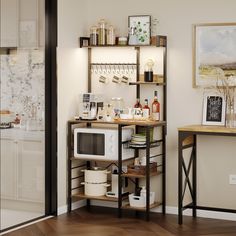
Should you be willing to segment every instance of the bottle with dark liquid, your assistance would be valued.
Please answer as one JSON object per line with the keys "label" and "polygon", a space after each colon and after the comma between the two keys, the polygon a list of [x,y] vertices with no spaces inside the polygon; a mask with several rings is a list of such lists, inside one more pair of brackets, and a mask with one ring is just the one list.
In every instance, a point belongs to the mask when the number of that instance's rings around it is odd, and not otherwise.
{"label": "bottle with dark liquid", "polygon": [[153,120],[158,121],[160,120],[160,103],[158,101],[158,94],[156,90],[154,93],[154,100],[152,104],[152,116]]}

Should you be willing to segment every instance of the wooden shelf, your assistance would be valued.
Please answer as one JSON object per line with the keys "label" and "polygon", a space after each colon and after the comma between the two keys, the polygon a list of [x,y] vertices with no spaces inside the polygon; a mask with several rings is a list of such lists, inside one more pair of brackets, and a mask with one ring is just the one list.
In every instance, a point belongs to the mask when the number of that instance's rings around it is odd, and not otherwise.
{"label": "wooden shelf", "polygon": [[[123,206],[122,205],[122,209],[126,209],[138,211],[146,211],[146,207],[132,207],[128,204]],[[161,205],[163,205],[159,202],[155,202],[154,204],[150,205],[149,209],[150,207],[150,209],[155,208]]]}
{"label": "wooden shelf", "polygon": [[159,82],[151,82],[140,81],[136,82],[129,82],[129,85],[158,85],[163,86],[167,84],[165,83],[160,82],[162,83]]}
{"label": "wooden shelf", "polygon": [[105,196],[93,197],[95,196],[90,196],[83,194],[75,194],[71,196],[75,198],[86,199],[96,200],[107,201],[114,202],[118,202],[118,198],[114,198]]}
{"label": "wooden shelf", "polygon": [[68,121],[72,124],[86,123],[97,124],[106,124],[121,125],[125,125],[129,126],[133,125],[144,126],[156,127],[160,126],[164,126],[166,125],[166,121],[156,121],[147,119],[143,120],[131,119],[117,119],[109,122],[105,121],[97,120],[74,120],[76,119]]}
{"label": "wooden shelf", "polygon": [[[166,36],[157,35],[153,37],[155,38],[154,42],[152,39],[152,43],[147,45],[114,45],[102,45],[90,46],[89,44],[90,38],[88,37],[79,37],[79,44],[80,48],[97,48],[102,47],[100,48],[111,47],[132,47],[136,48],[145,47],[151,47],[166,48]],[[161,39],[158,39],[159,38]]]}
{"label": "wooden shelf", "polygon": [[[117,160],[111,160],[109,159],[107,160],[95,158],[83,158],[71,157],[70,160],[75,160],[79,161],[77,160],[86,161],[96,161],[107,162],[111,163],[114,162],[114,163],[118,162],[118,158]],[[128,161],[133,159],[136,157],[130,157],[132,158],[124,159],[123,158],[122,162]]]}
{"label": "wooden shelf", "polygon": [[215,134],[213,133],[232,134],[236,134],[236,128],[230,128],[223,126],[215,126],[197,125],[188,125],[190,126],[179,127],[178,130],[181,131],[193,132],[206,133],[210,133]]}
{"label": "wooden shelf", "polygon": [[[126,174],[122,174],[123,177],[138,178],[146,178],[146,175],[132,174],[124,173]],[[154,172],[150,173],[150,177],[161,175],[163,173],[160,171],[156,171],[158,172]]]}

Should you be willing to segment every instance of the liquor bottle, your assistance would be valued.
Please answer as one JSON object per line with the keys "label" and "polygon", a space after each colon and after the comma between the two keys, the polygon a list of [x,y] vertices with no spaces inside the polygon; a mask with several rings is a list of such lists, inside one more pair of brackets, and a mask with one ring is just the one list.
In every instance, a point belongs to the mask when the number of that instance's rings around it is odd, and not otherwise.
{"label": "liquor bottle", "polygon": [[[148,105],[148,99],[145,99],[145,103],[143,107],[143,111],[148,110],[148,116],[150,116],[150,109]],[[145,114],[145,116],[146,116],[146,115]]]}
{"label": "liquor bottle", "polygon": [[158,101],[158,94],[156,90],[154,93],[154,100],[152,104],[152,116],[153,120],[158,121],[160,120],[160,103]]}
{"label": "liquor bottle", "polygon": [[140,99],[138,97],[134,106],[134,108],[142,108],[142,106],[140,102]]}

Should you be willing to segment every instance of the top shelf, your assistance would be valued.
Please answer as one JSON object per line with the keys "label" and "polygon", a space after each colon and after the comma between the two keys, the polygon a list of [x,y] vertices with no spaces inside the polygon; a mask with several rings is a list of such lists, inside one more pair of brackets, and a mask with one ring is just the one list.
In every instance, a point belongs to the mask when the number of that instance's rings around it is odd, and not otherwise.
{"label": "top shelf", "polygon": [[[149,47],[156,47],[165,48],[166,46],[167,41],[167,37],[165,36],[156,36],[156,39],[155,43],[147,45],[102,45],[90,46],[89,43],[90,38],[88,37],[79,37],[79,40],[80,48],[113,48],[121,48],[119,47],[128,48],[132,48]],[[158,37],[159,39],[158,41],[157,39]]]}

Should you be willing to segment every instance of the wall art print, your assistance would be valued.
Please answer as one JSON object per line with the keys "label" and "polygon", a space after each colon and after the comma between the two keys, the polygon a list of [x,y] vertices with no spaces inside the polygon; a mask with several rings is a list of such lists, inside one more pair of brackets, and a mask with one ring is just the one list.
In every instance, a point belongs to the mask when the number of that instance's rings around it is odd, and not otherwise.
{"label": "wall art print", "polygon": [[218,82],[222,80],[222,78],[226,78],[228,82],[231,86],[235,86],[236,84],[236,23],[221,23],[217,24],[215,23],[213,24],[201,24],[193,26],[193,87],[213,87],[219,85]]}
{"label": "wall art print", "polygon": [[134,28],[135,30],[135,34],[137,37],[138,41],[138,45],[148,45],[150,44],[151,30],[151,16],[149,15],[138,15],[134,16],[129,16],[128,19],[128,25],[129,29]]}

